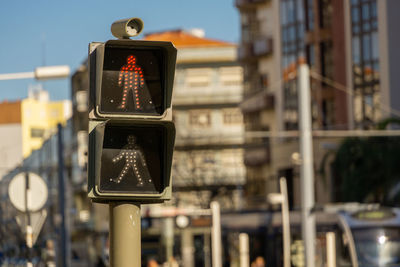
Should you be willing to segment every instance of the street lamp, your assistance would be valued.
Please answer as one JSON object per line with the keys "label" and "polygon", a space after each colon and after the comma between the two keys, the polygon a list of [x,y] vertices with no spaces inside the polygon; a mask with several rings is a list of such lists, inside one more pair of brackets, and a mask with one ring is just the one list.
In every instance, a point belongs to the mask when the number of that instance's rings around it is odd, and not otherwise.
{"label": "street lamp", "polygon": [[288,199],[286,179],[285,177],[280,177],[280,193],[272,193],[268,194],[268,202],[272,204],[280,204],[281,206],[282,219],[283,239],[284,264],[284,267],[290,267],[290,229],[289,214]]}
{"label": "street lamp", "polygon": [[48,66],[38,67],[32,72],[8,73],[10,74],[0,74],[0,80],[26,79],[33,78],[37,80],[38,80],[60,79],[69,77],[70,73],[70,67],[66,65],[62,65],[58,66]]}

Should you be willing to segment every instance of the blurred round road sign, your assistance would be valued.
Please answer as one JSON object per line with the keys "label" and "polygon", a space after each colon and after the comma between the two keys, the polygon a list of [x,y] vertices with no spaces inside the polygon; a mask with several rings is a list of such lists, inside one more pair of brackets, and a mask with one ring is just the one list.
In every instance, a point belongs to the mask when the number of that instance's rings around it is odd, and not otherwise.
{"label": "blurred round road sign", "polygon": [[[23,212],[29,211],[30,212],[38,211],[40,209],[44,206],[47,200],[48,196],[48,191],[47,186],[45,182],[41,177],[34,173],[28,172],[30,173],[22,172],[13,177],[9,185],[8,190],[9,197],[11,202],[15,207],[17,209]],[[28,175],[28,181],[26,176],[26,175]]]}
{"label": "blurred round road sign", "polygon": [[176,217],[176,222],[177,226],[181,228],[185,228],[189,225],[190,221],[188,217],[184,215],[180,215]]}

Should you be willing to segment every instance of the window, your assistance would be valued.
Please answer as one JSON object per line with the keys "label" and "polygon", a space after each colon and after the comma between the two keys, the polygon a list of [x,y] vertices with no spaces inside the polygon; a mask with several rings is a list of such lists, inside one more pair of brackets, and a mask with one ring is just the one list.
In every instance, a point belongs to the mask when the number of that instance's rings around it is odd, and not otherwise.
{"label": "window", "polygon": [[376,0],[352,0],[351,4],[352,38],[353,81],[355,93],[354,104],[354,111],[357,128],[369,128],[373,126],[373,122],[379,119],[380,115],[378,104],[372,100],[377,98],[380,90],[379,86],[380,82],[379,77],[379,54],[377,26],[378,21],[377,19]]}
{"label": "window", "polygon": [[332,16],[333,12],[331,0],[321,0],[320,3],[319,9],[320,17],[320,24],[321,28],[327,28],[331,27],[332,21]]}
{"label": "window", "polygon": [[50,113],[52,118],[58,118],[60,116],[59,111],[58,109],[52,109]]}
{"label": "window", "polygon": [[223,112],[223,120],[224,124],[231,124],[229,125],[236,124],[240,124],[243,122],[243,118],[242,114],[239,109],[236,109],[233,108],[229,109],[224,109]]}
{"label": "window", "polygon": [[315,67],[315,48],[313,44],[309,44],[311,45],[307,45],[306,50],[307,62],[309,65],[311,69]]}
{"label": "window", "polygon": [[243,79],[243,72],[241,67],[221,67],[219,70],[220,83],[224,86],[236,86],[241,84]]}
{"label": "window", "polygon": [[334,104],[334,100],[332,99],[324,99],[322,103],[322,125],[325,126],[332,125],[334,122],[334,115],[333,117],[335,105]]}
{"label": "window", "polygon": [[40,128],[31,128],[31,137],[34,138],[43,138],[44,134],[44,129]]}
{"label": "window", "polygon": [[241,29],[242,34],[242,38],[243,42],[248,43],[252,41],[257,34],[259,29],[259,22],[257,19],[257,14],[255,10],[249,10],[244,13],[243,14],[241,18],[242,20],[241,26],[242,24],[242,31]]}
{"label": "window", "polygon": [[207,127],[211,125],[211,112],[208,110],[194,110],[190,111],[190,117],[189,119],[190,125],[200,127]]}
{"label": "window", "polygon": [[[297,93],[295,76],[295,71],[299,60],[304,59],[305,52],[304,41],[304,11],[301,0],[281,0],[281,12],[286,15],[281,17],[282,49],[283,84],[284,98],[284,117],[286,128],[286,130],[297,128]],[[312,14],[312,1],[307,1],[308,8],[307,17],[307,29],[310,30],[313,25],[311,24]]]}
{"label": "window", "polygon": [[259,75],[260,83],[260,88],[264,89],[268,87],[269,85],[269,78],[268,74],[261,74]]}
{"label": "window", "polygon": [[194,87],[192,88],[201,87],[206,87],[210,85],[211,81],[211,69],[207,68],[193,68],[191,69],[187,69],[186,72],[186,81],[187,87]]}
{"label": "window", "polygon": [[329,42],[322,42],[321,45],[321,71],[323,76],[329,78],[329,79],[333,79],[333,50],[333,46],[331,41],[327,41]]}

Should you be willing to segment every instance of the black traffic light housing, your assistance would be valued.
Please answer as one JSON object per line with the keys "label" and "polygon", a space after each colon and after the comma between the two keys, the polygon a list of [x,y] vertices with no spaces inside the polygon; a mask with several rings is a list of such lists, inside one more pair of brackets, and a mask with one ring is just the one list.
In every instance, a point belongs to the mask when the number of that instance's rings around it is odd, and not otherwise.
{"label": "black traffic light housing", "polygon": [[[175,70],[176,56],[176,49],[171,42],[126,40],[110,40],[105,43],[92,43],[90,49],[93,50],[90,55],[90,60],[91,76],[91,92],[94,93],[90,96],[93,104],[93,114],[89,114],[89,118],[142,118],[146,117],[157,118],[162,118],[165,116],[164,112],[171,108],[172,90]],[[127,85],[129,90],[133,90],[136,77],[139,84],[141,79],[146,80],[144,94],[140,95],[142,104],[138,110],[133,104],[129,105],[130,96],[128,91],[126,106],[122,108],[122,99],[123,87],[119,95],[115,91],[123,85]],[[129,74],[123,74],[124,66]],[[130,82],[130,78],[132,78],[132,88]],[[91,72],[94,66],[95,71]],[[121,77],[121,83],[118,82]]]}
{"label": "black traffic light housing", "polygon": [[104,43],[90,43],[89,50],[90,84],[89,111],[89,138],[88,195],[93,201],[104,202],[115,200],[126,200],[144,203],[162,202],[171,198],[171,174],[172,156],[175,137],[175,128],[172,119],[171,100],[176,58],[176,48],[169,42],[126,40],[111,40]]}

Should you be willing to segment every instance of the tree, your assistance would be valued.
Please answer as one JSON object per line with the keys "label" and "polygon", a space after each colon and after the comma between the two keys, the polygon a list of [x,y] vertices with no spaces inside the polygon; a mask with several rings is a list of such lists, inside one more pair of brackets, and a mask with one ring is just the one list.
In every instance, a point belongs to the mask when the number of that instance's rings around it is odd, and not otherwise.
{"label": "tree", "polygon": [[[335,173],[335,177],[340,181],[341,201],[374,202],[378,202],[384,204],[393,204],[400,205],[399,201],[392,202],[397,197],[392,194],[392,199],[388,199],[389,192],[400,182],[400,137],[388,137],[346,138],[340,146],[335,156],[333,163],[333,169]],[[385,120],[378,124],[378,129],[385,129],[390,123],[400,123],[400,120],[391,118]],[[396,199],[400,199],[399,194]]]}

